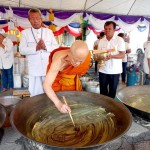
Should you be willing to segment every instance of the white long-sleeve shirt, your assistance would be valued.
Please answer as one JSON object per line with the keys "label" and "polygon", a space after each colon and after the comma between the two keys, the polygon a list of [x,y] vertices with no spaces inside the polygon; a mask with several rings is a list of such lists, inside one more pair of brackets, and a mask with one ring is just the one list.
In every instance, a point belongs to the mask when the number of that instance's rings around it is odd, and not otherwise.
{"label": "white long-sleeve shirt", "polygon": [[[26,55],[27,57],[28,63],[29,75],[34,76],[44,76],[46,75],[46,71],[48,63],[49,56],[51,51],[59,47],[59,46],[51,30],[46,28],[34,29],[35,28],[31,28],[24,30],[22,33],[22,37],[20,41],[19,50],[22,55]],[[36,51],[36,46],[40,39],[44,39],[43,40],[46,46],[47,50],[44,50]]]}
{"label": "white long-sleeve shirt", "polygon": [[1,43],[4,45],[4,49],[3,47],[0,47],[0,69],[10,69],[12,67],[14,60],[13,45],[12,41],[8,38],[4,38],[3,42]]}

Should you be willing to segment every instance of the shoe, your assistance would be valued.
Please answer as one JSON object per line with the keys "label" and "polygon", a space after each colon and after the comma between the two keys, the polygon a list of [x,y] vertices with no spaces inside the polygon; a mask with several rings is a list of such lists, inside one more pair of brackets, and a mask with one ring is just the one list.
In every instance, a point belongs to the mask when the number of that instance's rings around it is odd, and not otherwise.
{"label": "shoe", "polygon": [[4,87],[1,92],[3,92],[7,91],[6,87],[5,89]]}

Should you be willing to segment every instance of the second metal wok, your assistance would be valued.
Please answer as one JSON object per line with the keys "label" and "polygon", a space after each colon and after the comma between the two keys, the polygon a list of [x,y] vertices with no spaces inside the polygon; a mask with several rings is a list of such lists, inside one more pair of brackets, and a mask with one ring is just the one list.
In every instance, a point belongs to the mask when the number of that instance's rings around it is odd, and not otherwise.
{"label": "second metal wok", "polygon": [[72,110],[72,116],[76,125],[78,129],[74,128],[74,127],[68,114],[63,114],[58,111],[52,102],[48,98],[45,94],[40,95],[32,97],[28,99],[24,100],[16,106],[11,115],[11,122],[13,127],[20,133],[28,139],[50,147],[69,148],[83,148],[99,146],[107,143],[116,139],[125,134],[130,127],[132,120],[131,114],[127,108],[123,104],[116,101],[108,97],[101,95],[93,93],[72,91],[67,91],[63,92],[57,92],[58,97],[62,100],[62,96],[66,97],[68,104]]}
{"label": "second metal wok", "polygon": [[128,107],[132,112],[149,121],[150,121],[150,85],[142,85],[140,86],[129,86],[122,89],[118,91],[116,95],[118,99]]}

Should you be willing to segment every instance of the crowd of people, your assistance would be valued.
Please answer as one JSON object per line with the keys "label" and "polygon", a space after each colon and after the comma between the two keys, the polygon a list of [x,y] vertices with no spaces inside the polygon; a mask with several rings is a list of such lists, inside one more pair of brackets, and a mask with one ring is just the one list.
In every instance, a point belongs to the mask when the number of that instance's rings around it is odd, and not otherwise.
{"label": "crowd of people", "polygon": [[[67,113],[71,111],[70,107],[60,101],[55,92],[60,91],[68,91],[73,90],[82,91],[82,86],[79,77],[84,75],[88,70],[90,65],[90,61],[91,55],[88,48],[86,42],[79,40],[75,41],[70,48],[66,47],[59,47],[59,46],[51,30],[43,27],[42,22],[42,15],[39,9],[30,9],[28,14],[28,18],[30,22],[32,27],[22,31],[22,36],[20,40],[19,50],[21,54],[26,56],[28,62],[29,76],[29,91],[31,97],[39,94],[46,93],[48,97],[52,100],[59,111],[63,113]],[[115,35],[116,23],[112,21],[107,21],[104,25],[104,32],[101,32],[97,40],[94,44],[94,49],[101,50],[115,49],[115,51],[109,53],[108,57],[105,58],[105,65],[99,68],[98,69],[97,62],[95,62],[95,72],[99,71],[100,93],[111,98],[115,98],[117,88],[119,80],[121,74],[123,84],[126,82],[126,76],[127,54],[131,52],[131,49],[128,42],[125,41],[125,34],[120,32],[117,36]],[[1,28],[0,33],[0,66],[2,82],[2,92],[8,90],[13,91],[13,61],[14,57],[13,48],[13,44],[11,40],[7,38],[5,32]],[[150,84],[150,42],[147,42],[145,49],[144,70],[146,76],[146,80],[145,84]]]}

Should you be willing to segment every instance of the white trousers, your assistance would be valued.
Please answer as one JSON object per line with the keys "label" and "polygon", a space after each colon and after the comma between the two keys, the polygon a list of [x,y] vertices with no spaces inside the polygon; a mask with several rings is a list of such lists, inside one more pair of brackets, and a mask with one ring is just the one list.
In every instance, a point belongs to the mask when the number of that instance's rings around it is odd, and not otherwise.
{"label": "white trousers", "polygon": [[43,82],[45,78],[45,76],[29,76],[29,87],[30,97],[44,93],[45,93],[43,87]]}

